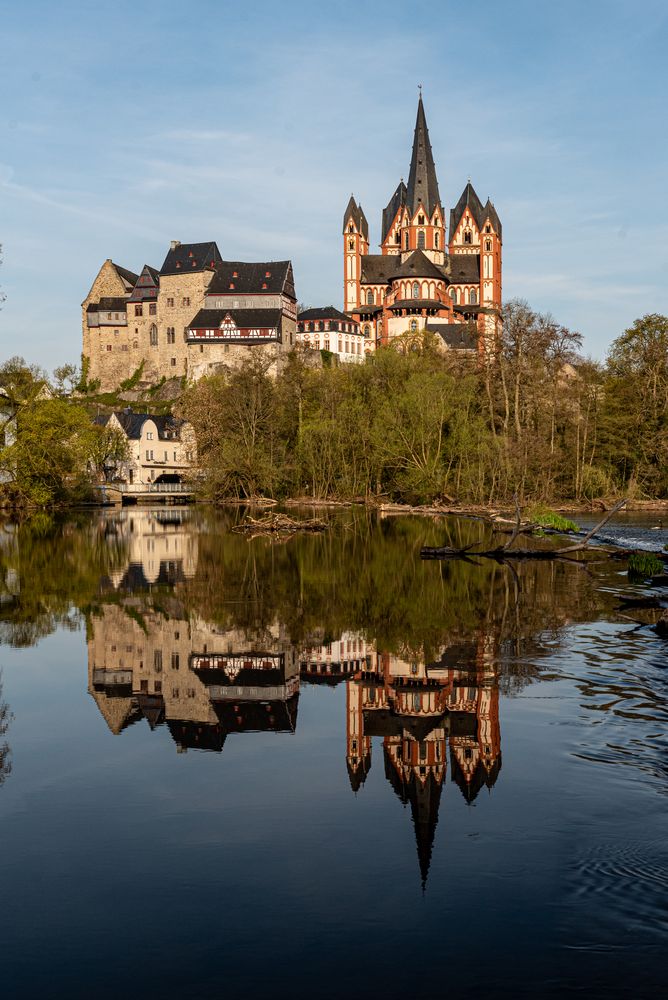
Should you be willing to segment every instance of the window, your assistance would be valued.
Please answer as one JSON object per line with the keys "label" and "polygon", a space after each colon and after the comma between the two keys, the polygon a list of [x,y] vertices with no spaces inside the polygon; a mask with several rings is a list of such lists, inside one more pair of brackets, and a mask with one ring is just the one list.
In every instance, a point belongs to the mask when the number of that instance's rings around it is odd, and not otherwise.
{"label": "window", "polygon": [[176,464],[177,460],[177,453],[175,450],[173,453],[173,460]]}
{"label": "window", "polygon": [[113,345],[109,344],[106,346],[106,350],[109,352],[111,352],[112,348],[112,346]]}
{"label": "window", "polygon": [[136,304],[135,307],[135,313],[134,313],[136,317],[139,317],[143,315],[143,308],[141,304]]}
{"label": "window", "polygon": [[151,324],[149,333],[150,345],[153,346],[157,346],[158,342],[158,329],[156,324]]}
{"label": "window", "polygon": [[164,461],[166,462],[168,459],[168,453],[165,449],[164,454]]}
{"label": "window", "polygon": [[350,239],[349,242],[349,249],[350,251],[354,251],[355,247],[355,244],[353,239]]}
{"label": "window", "polygon": [[167,344],[175,344],[175,328],[171,327],[167,327]]}
{"label": "window", "polygon": [[354,227],[352,223],[352,221],[349,225],[348,231],[349,233],[353,233],[354,231]]}
{"label": "window", "polygon": [[151,450],[146,450],[146,461],[152,461],[153,459],[153,451]]}
{"label": "window", "polygon": [[472,242],[472,234],[469,228],[465,230],[463,236],[463,240],[464,244],[471,244]]}
{"label": "window", "polygon": [[173,356],[170,360],[170,363],[171,367],[175,367],[177,362],[176,358],[174,357]]}
{"label": "window", "polygon": [[474,288],[470,291],[469,298],[469,303],[474,305],[478,303],[478,297],[477,292]]}
{"label": "window", "polygon": [[395,244],[400,244],[401,240],[400,233],[398,230],[395,234]]}
{"label": "window", "polygon": [[160,681],[155,681],[154,688],[155,695],[156,694],[161,694],[162,692],[162,682]]}
{"label": "window", "polygon": [[368,305],[372,305],[374,304],[374,300],[373,293],[370,289],[369,291],[368,289],[366,298],[367,304]]}
{"label": "window", "polygon": [[424,215],[420,214],[418,217],[418,224],[420,225],[424,225],[424,221],[425,221]]}
{"label": "window", "polygon": [[190,297],[183,297],[182,300],[182,306],[190,306]]}
{"label": "window", "polygon": [[492,241],[488,239],[485,242],[485,249],[488,253],[492,251]]}
{"label": "window", "polygon": [[173,307],[174,305],[174,298],[172,297],[168,297],[167,300],[167,306],[169,307]]}
{"label": "window", "polygon": [[418,249],[423,250],[425,249],[425,233],[421,229],[418,233]]}
{"label": "window", "polygon": [[172,652],[171,657],[171,666],[172,670],[179,670],[180,666],[180,658],[178,652]]}
{"label": "window", "polygon": [[419,299],[420,295],[420,286],[417,281],[413,282],[412,289],[412,297],[415,299]]}
{"label": "window", "polygon": [[411,320],[410,325],[410,331],[412,332],[416,332],[417,330],[417,320],[413,319],[415,320]]}
{"label": "window", "polygon": [[338,352],[341,353],[342,351],[342,346],[343,342],[342,337],[339,337],[338,340]]}
{"label": "window", "polygon": [[369,324],[366,324],[363,329],[364,334],[365,338],[370,336],[370,328]]}
{"label": "window", "polygon": [[152,431],[148,431],[146,436],[148,441],[153,439],[153,433]]}
{"label": "window", "polygon": [[492,232],[491,225],[489,224],[488,223],[485,227],[485,233],[490,233]]}
{"label": "window", "polygon": [[325,350],[329,351],[330,347],[330,342],[329,337],[325,337],[324,342],[324,350]]}
{"label": "window", "polygon": [[157,309],[157,304],[155,303],[150,303],[149,306],[149,315],[156,315]]}
{"label": "window", "polygon": [[439,248],[439,233],[435,231],[434,236],[434,248],[437,249]]}
{"label": "window", "polygon": [[162,650],[154,650],[154,668],[156,672],[160,672],[162,669]]}

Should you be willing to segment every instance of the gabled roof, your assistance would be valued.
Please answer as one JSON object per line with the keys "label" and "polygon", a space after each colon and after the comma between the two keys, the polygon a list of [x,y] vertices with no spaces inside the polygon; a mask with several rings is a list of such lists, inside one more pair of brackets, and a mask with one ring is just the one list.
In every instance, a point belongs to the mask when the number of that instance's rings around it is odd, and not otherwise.
{"label": "gabled roof", "polygon": [[245,293],[282,293],[294,299],[295,295],[293,272],[291,260],[261,262],[221,261],[216,270],[207,291],[207,295],[223,294],[232,292]]}
{"label": "gabled roof", "polygon": [[347,231],[348,222],[351,217],[357,228],[367,242],[368,240],[368,223],[360,203],[359,207],[352,194],[344,215],[343,228],[343,233]]}
{"label": "gabled roof", "polygon": [[362,284],[389,284],[400,261],[399,255],[364,255],[361,259],[361,280]]}
{"label": "gabled roof", "polygon": [[450,218],[450,230],[449,228],[450,240],[454,237],[455,232],[467,207],[469,208],[480,231],[482,230],[484,209],[482,204],[469,180],[455,208],[451,209]]}
{"label": "gabled roof", "polygon": [[198,272],[209,269],[215,269],[221,261],[221,256],[216,243],[212,241],[204,243],[177,244],[169,250],[160,270],[160,275],[168,275],[182,273]]}
{"label": "gabled roof", "polygon": [[420,94],[415,129],[412,156],[406,195],[406,202],[413,216],[422,204],[427,213],[430,217],[437,206],[441,205],[434,162],[422,99]]}
{"label": "gabled roof", "polygon": [[407,188],[402,179],[392,196],[382,214],[382,230],[381,243],[384,243],[389,232],[391,226],[399,210],[406,202],[406,198]]}
{"label": "gabled roof", "polygon": [[116,264],[112,261],[112,265],[121,279],[132,288],[137,281],[138,275]]}
{"label": "gabled roof", "polygon": [[130,297],[129,301],[134,302],[142,301],[145,299],[157,297],[159,289],[159,271],[153,268],[148,265],[144,265]]}
{"label": "gabled roof", "polygon": [[397,267],[392,276],[393,280],[403,277],[431,277],[442,281],[445,280],[446,276],[443,270],[429,259],[423,251],[419,250],[415,250],[404,262]]}
{"label": "gabled roof", "polygon": [[[146,413],[134,413],[128,409],[120,411],[114,411],[114,415],[125,432],[128,439],[136,440],[140,439],[144,423],[148,420],[154,421],[160,440],[173,440],[172,434],[180,432],[185,422],[170,415],[154,415]],[[105,426],[112,415],[96,417],[94,422]]]}
{"label": "gabled roof", "polygon": [[477,349],[478,334],[475,327],[464,323],[453,324],[429,319],[425,325],[425,330],[439,335],[448,348],[455,350],[462,350],[473,351]]}
{"label": "gabled roof", "polygon": [[299,312],[298,317],[298,321],[307,320],[336,320],[348,323],[356,323],[349,316],[330,305],[326,307],[312,308]]}
{"label": "gabled roof", "polygon": [[237,328],[242,329],[279,329],[282,312],[276,309],[223,309],[201,309],[189,324],[189,329],[213,329],[218,328],[227,316],[231,317]]}

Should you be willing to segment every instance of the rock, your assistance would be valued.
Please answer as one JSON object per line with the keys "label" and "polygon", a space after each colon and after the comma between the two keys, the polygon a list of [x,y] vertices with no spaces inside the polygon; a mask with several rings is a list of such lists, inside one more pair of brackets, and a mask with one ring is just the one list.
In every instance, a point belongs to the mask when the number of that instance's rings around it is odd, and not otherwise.
{"label": "rock", "polygon": [[665,610],[659,618],[655,626],[656,633],[662,638],[668,639],[668,610]]}

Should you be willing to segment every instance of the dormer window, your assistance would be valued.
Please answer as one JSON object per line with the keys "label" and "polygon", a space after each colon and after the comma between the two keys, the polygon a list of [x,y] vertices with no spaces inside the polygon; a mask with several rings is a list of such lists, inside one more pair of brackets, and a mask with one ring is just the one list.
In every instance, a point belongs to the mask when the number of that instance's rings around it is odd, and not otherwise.
{"label": "dormer window", "polygon": [[420,225],[424,225],[424,215],[420,214],[418,217],[418,224]]}
{"label": "dormer window", "polygon": [[229,286],[230,290],[233,290],[235,288],[235,284],[232,282],[230,282]]}
{"label": "dormer window", "polygon": [[190,250],[188,254],[189,258],[192,258],[193,256],[193,252],[191,251]]}
{"label": "dormer window", "polygon": [[489,224],[487,224],[485,228],[485,232],[487,233],[491,233],[492,232],[491,225]]}
{"label": "dormer window", "polygon": [[196,264],[196,262],[193,258],[192,265],[194,267],[198,266]]}
{"label": "dormer window", "polygon": [[266,271],[265,273],[265,277],[269,278],[271,277],[271,273],[270,271]]}
{"label": "dormer window", "polygon": [[181,263],[182,262],[178,261],[176,263],[176,268],[179,269],[181,268]]}
{"label": "dormer window", "polygon": [[236,278],[238,277],[238,272],[235,270],[233,273],[233,277]]}
{"label": "dormer window", "polygon": [[264,282],[262,284],[262,289],[267,289],[267,284],[268,283]]}
{"label": "dormer window", "polygon": [[352,223],[349,224],[349,230],[348,228],[349,233],[353,233],[354,231],[354,227]]}

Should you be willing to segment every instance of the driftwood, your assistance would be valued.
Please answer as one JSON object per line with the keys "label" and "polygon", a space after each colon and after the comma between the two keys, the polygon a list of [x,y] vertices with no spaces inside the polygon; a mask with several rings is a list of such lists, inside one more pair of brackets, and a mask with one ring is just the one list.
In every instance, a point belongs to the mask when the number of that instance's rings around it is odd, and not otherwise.
{"label": "driftwood", "polygon": [[249,516],[241,523],[233,527],[233,531],[250,535],[286,535],[298,532],[321,532],[326,530],[328,526],[326,522],[316,518],[300,520],[295,519],[283,513],[270,513],[262,517],[254,518]]}
{"label": "driftwood", "polygon": [[573,554],[586,549],[591,539],[627,502],[627,498],[622,499],[609,510],[604,517],[584,538],[581,542],[569,546],[552,549],[510,549],[521,530],[521,514],[518,501],[515,496],[516,514],[516,523],[510,538],[504,545],[489,550],[477,550],[474,543],[463,548],[439,547],[423,547],[420,554],[422,559],[440,559],[473,557],[494,559],[498,561],[513,560],[543,560],[568,559]]}

